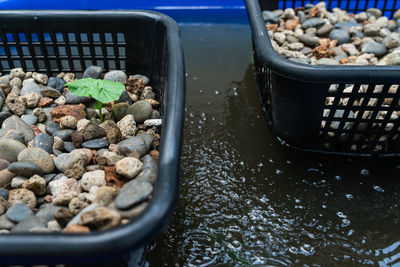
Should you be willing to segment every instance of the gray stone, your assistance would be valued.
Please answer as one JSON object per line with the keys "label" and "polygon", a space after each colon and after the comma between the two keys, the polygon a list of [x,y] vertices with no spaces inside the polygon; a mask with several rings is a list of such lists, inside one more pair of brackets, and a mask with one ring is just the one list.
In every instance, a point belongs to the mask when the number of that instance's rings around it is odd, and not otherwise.
{"label": "gray stone", "polygon": [[68,227],[72,225],[73,224],[79,224],[81,216],[81,214],[86,213],[84,212],[92,211],[98,207],[101,206],[97,203],[93,203],[83,209],[68,223],[66,227]]}
{"label": "gray stone", "polygon": [[4,198],[6,200],[8,200],[9,191],[8,189],[0,188],[0,196]]}
{"label": "gray stone", "polygon": [[18,161],[21,162],[31,162],[36,164],[40,166],[44,172],[45,173],[51,173],[55,170],[54,162],[51,156],[44,150],[40,148],[36,147],[30,147],[21,151],[18,155]]}
{"label": "gray stone", "polygon": [[97,150],[99,149],[108,147],[109,144],[108,143],[106,139],[101,138],[99,139],[95,139],[88,141],[82,143],[82,146],[85,148],[93,149]]}
{"label": "gray stone", "polygon": [[46,228],[46,221],[41,217],[34,216],[30,216],[23,221],[17,224],[11,231],[13,233],[26,232],[30,232],[35,228]]}
{"label": "gray stone", "polygon": [[327,23],[321,27],[317,30],[317,34],[320,36],[327,36],[335,27],[331,24]]}
{"label": "gray stone", "polygon": [[24,134],[20,131],[10,129],[12,130],[0,131],[0,136],[3,140],[3,138],[12,139],[22,143],[25,143],[25,138]]}
{"label": "gray stone", "polygon": [[125,83],[127,80],[127,76],[123,71],[115,70],[113,71],[107,72],[104,77],[104,80],[108,80],[116,82]]}
{"label": "gray stone", "polygon": [[74,150],[75,149],[76,149],[73,143],[74,142],[64,142],[64,149],[68,152],[70,152]]}
{"label": "gray stone", "polygon": [[314,37],[309,35],[303,34],[299,36],[299,41],[305,45],[311,47],[313,47],[318,43],[319,39],[318,37]]}
{"label": "gray stone", "polygon": [[22,115],[21,118],[26,124],[30,126],[36,124],[37,120],[38,122],[38,117],[34,116],[36,115]]}
{"label": "gray stone", "polygon": [[321,26],[326,23],[324,19],[317,17],[313,17],[315,18],[308,19],[303,22],[302,27],[305,29],[312,27],[317,27]]}
{"label": "gray stone", "polygon": [[8,209],[6,213],[7,218],[12,221],[17,223],[22,221],[29,217],[34,215],[33,211],[30,208],[30,207],[25,204],[21,203],[17,203]]}
{"label": "gray stone", "polygon": [[15,189],[18,188],[22,188],[23,184],[28,180],[26,177],[21,176],[17,176],[13,178],[11,182],[11,187]]}
{"label": "gray stone", "polygon": [[50,77],[48,82],[48,86],[54,88],[61,93],[63,92],[64,86],[66,84],[64,80],[59,78],[54,77]]}
{"label": "gray stone", "polygon": [[61,96],[61,92],[49,86],[42,86],[41,90],[41,94],[46,97],[57,98],[60,96]]}
{"label": "gray stone", "polygon": [[145,139],[140,136],[136,136],[122,141],[117,144],[118,145],[118,149],[126,148],[130,150],[129,151],[133,152],[136,151],[142,156],[146,155],[150,148],[147,144],[145,140]]}
{"label": "gray stone", "polygon": [[36,214],[37,217],[41,217],[42,218],[47,222],[48,222],[54,219],[54,215],[63,207],[57,206],[52,205],[54,204],[50,204],[46,203],[41,206],[39,211]]}
{"label": "gray stone", "polygon": [[53,139],[54,138],[49,135],[44,133],[41,133],[34,137],[33,146],[36,147],[40,148],[44,150],[50,154],[52,153],[53,143],[54,143]]}
{"label": "gray stone", "polygon": [[120,191],[115,201],[116,207],[123,210],[128,209],[139,203],[144,201],[149,197],[153,190],[153,186],[149,182],[140,180],[133,179],[124,185]]}
{"label": "gray stone", "polygon": [[43,172],[41,168],[41,167],[36,164],[29,162],[13,162],[8,166],[8,170],[11,172],[16,173],[14,174],[23,176],[27,177],[30,177],[36,174],[42,174]]}
{"label": "gray stone", "polygon": [[264,21],[268,23],[277,23],[279,19],[279,17],[275,12],[271,11],[263,11],[262,14]]}
{"label": "gray stone", "polygon": [[8,168],[8,167],[10,163],[9,161],[2,159],[0,159],[0,171],[4,169]]}
{"label": "gray stone", "polygon": [[71,138],[72,134],[76,131],[75,130],[69,129],[63,129],[65,130],[60,130],[56,132],[52,135],[53,138],[57,136],[58,137],[62,139],[64,141],[69,141],[73,140]]}
{"label": "gray stone", "polygon": [[394,34],[392,35],[387,37],[384,41],[385,45],[388,49],[395,48],[399,46],[400,46],[400,36],[398,34]]}
{"label": "gray stone", "polygon": [[372,23],[370,24],[368,24],[364,26],[364,34],[368,36],[375,36],[379,34],[381,28],[378,24]]}
{"label": "gray stone", "polygon": [[83,136],[85,141],[89,141],[89,140],[101,138],[106,136],[106,131],[101,127],[92,123],[85,128]]}
{"label": "gray stone", "polygon": [[395,53],[391,53],[387,55],[388,63],[388,65],[400,65],[400,52],[393,52]]}
{"label": "gray stone", "polygon": [[2,138],[4,139],[0,139],[0,159],[3,159],[8,161],[9,162],[13,162],[17,161],[18,154],[26,148],[26,146],[20,142],[17,141],[12,139]]}
{"label": "gray stone", "polygon": [[84,71],[83,76],[83,78],[87,78],[98,79],[100,78],[103,72],[103,71],[102,67],[98,66],[90,66]]}
{"label": "gray stone", "polygon": [[153,110],[152,106],[148,102],[143,100],[139,100],[133,104],[128,108],[126,113],[134,116],[134,119],[136,123],[143,123],[143,122],[151,117]]}
{"label": "gray stone", "polygon": [[9,86],[10,80],[11,80],[9,75],[3,75],[5,76],[1,76],[0,79],[0,84],[4,84],[8,86]]}
{"label": "gray stone", "polygon": [[126,90],[124,90],[121,95],[119,99],[118,98],[117,103],[125,103],[132,104],[133,102],[129,94]]}
{"label": "gray stone", "polygon": [[350,41],[350,37],[349,33],[345,30],[339,29],[335,29],[330,32],[329,37],[331,40],[335,40],[339,41],[337,43],[338,45],[342,44],[347,43]]}
{"label": "gray stone", "polygon": [[384,45],[374,41],[370,42],[368,42],[362,45],[361,51],[364,53],[369,53],[373,54],[378,57],[383,56],[387,51],[386,47]]}
{"label": "gray stone", "polygon": [[339,65],[339,61],[338,61],[334,59],[326,58],[322,58],[320,59],[315,63],[318,65]]}
{"label": "gray stone", "polygon": [[50,173],[52,174],[47,174],[42,176],[46,181],[47,184],[54,179],[56,175],[55,173]]}
{"label": "gray stone", "polygon": [[380,9],[376,8],[370,8],[366,10],[367,13],[372,15],[376,17],[374,18],[378,18],[382,16],[382,11]]}
{"label": "gray stone", "polygon": [[0,217],[0,229],[5,230],[3,229],[10,230],[15,226],[15,223],[14,223],[8,219],[6,215],[5,214],[1,216]]}
{"label": "gray stone", "polygon": [[141,172],[133,179],[137,180],[146,181],[152,184],[154,184],[157,179],[157,171],[151,168],[143,168]]}
{"label": "gray stone", "polygon": [[335,28],[344,30],[349,31],[349,29],[353,27],[360,28],[362,27],[362,24],[351,22],[340,22],[335,24]]}
{"label": "gray stone", "polygon": [[34,82],[29,82],[25,84],[24,84],[21,90],[21,96],[29,94],[34,92],[35,93],[41,94],[41,86]]}
{"label": "gray stone", "polygon": [[58,170],[64,172],[68,169],[71,169],[75,163],[79,161],[80,160],[85,160],[86,163],[87,161],[87,156],[82,153],[78,152],[73,152],[78,150],[75,150],[71,153],[63,153],[57,156],[57,157],[55,160],[55,164]]}
{"label": "gray stone", "polygon": [[[12,114],[9,112],[0,112],[0,127],[1,127],[4,121],[5,120],[11,116]],[[0,90],[1,92],[1,88]]]}
{"label": "gray stone", "polygon": [[46,128],[46,132],[50,135],[54,135],[57,132],[61,130],[61,129],[58,123],[52,122],[51,122],[47,124],[45,130]]}
{"label": "gray stone", "polygon": [[30,126],[25,123],[21,118],[15,115],[12,115],[12,116],[6,119],[3,123],[1,131],[4,131],[12,129],[20,131],[24,134],[25,139],[25,143],[27,143],[32,140],[34,139],[34,133]]}
{"label": "gray stone", "polygon": [[65,96],[65,103],[68,104],[72,104],[87,103],[91,101],[92,99],[92,98],[84,96],[77,96],[73,94],[68,91]]}
{"label": "gray stone", "polygon": [[112,112],[116,121],[118,121],[122,119],[126,114],[127,110],[128,109],[130,105],[128,103],[122,102],[124,103],[119,103],[114,105],[112,108]]}

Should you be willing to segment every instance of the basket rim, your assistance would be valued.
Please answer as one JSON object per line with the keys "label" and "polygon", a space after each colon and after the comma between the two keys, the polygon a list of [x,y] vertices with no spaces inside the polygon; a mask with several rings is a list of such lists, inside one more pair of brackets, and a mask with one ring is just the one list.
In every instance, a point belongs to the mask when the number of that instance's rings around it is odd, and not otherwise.
{"label": "basket rim", "polygon": [[183,132],[185,89],[184,65],[183,52],[179,35],[179,29],[175,21],[167,15],[153,11],[131,10],[1,10],[0,15],[11,18],[19,18],[49,16],[61,16],[73,19],[79,16],[88,16],[96,19],[106,16],[152,19],[155,23],[162,23],[166,29],[165,39],[168,44],[168,72],[166,73],[168,90],[164,90],[164,115],[161,133],[160,156],[158,163],[158,169],[157,180],[151,200],[145,210],[126,225],[121,226],[102,232],[96,232],[88,234],[39,233],[14,233],[7,235],[0,235],[0,255],[2,264],[9,263],[64,263],[93,260],[100,261],[106,259],[120,256],[135,248],[142,246],[167,225],[173,213],[178,198],[179,188],[180,157]]}
{"label": "basket rim", "polygon": [[275,72],[288,78],[306,82],[321,83],[356,83],[367,84],[400,83],[400,66],[336,66],[323,66],[303,64],[289,60],[282,56],[273,48],[267,31],[258,0],[245,0],[246,8],[251,28],[254,49],[257,57],[264,66],[269,68]]}

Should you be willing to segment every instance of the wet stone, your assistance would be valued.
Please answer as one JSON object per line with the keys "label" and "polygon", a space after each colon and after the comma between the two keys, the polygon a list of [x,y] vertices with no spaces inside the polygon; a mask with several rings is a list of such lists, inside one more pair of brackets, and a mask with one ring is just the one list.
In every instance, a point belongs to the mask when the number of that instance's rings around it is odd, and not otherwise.
{"label": "wet stone", "polygon": [[364,44],[363,44],[361,49],[363,53],[370,53],[375,55],[376,56],[383,56],[387,51],[386,47],[384,45],[374,41],[370,42],[368,42]]}
{"label": "wet stone", "polygon": [[48,81],[48,86],[49,86],[57,90],[58,92],[62,93],[64,88],[65,82],[65,81],[59,78],[54,77],[50,77]]}
{"label": "wet stone", "polygon": [[74,150],[75,149],[76,149],[73,143],[74,142],[64,142],[64,149],[68,152],[70,152]]}
{"label": "wet stone", "polygon": [[0,128],[3,123],[4,121],[5,120],[11,116],[12,114],[9,112],[0,112]]}
{"label": "wet stone", "polygon": [[30,207],[29,208],[26,204],[18,203],[14,205],[7,210],[6,215],[8,219],[16,223],[20,222],[28,218],[29,217],[34,215],[34,214]]}
{"label": "wet stone", "polygon": [[6,160],[9,162],[14,162],[18,160],[18,157],[17,159],[19,153],[26,148],[26,146],[20,142],[12,139],[11,139],[4,138],[0,139],[0,159]]}
{"label": "wet stone", "polygon": [[310,36],[305,34],[299,36],[299,41],[301,42],[305,45],[310,47],[314,47],[318,42],[319,38]]}
{"label": "wet stone", "polygon": [[51,154],[52,152],[54,142],[52,137],[50,135],[43,133],[39,133],[41,134],[36,135],[33,141],[33,146],[36,147],[40,148]]}
{"label": "wet stone", "polygon": [[0,159],[0,171],[4,169],[8,168],[8,167],[10,163],[9,161],[2,159]]}
{"label": "wet stone", "polygon": [[21,96],[23,96],[28,94],[33,93],[41,94],[41,89],[39,85],[34,82],[30,82],[23,85],[23,86],[21,90]]}
{"label": "wet stone", "polygon": [[99,149],[108,147],[108,141],[106,139],[100,138],[102,139],[95,139],[88,141],[82,143],[82,146],[85,148],[93,149],[97,150]]}
{"label": "wet stone", "polygon": [[17,175],[26,176],[24,177],[29,177],[36,174],[42,174],[43,171],[42,171],[41,167],[36,164],[29,162],[13,162],[8,166],[8,170],[11,172],[15,173]]}
{"label": "wet stone", "polygon": [[65,96],[65,104],[74,104],[87,103],[91,101],[92,99],[92,98],[84,96],[77,96],[73,94],[68,91]]}
{"label": "wet stone", "polygon": [[83,78],[87,78],[98,79],[100,78],[103,72],[103,71],[102,67],[98,66],[90,66],[84,71],[83,76]]}
{"label": "wet stone", "polygon": [[38,117],[37,117],[34,115],[22,115],[21,118],[26,124],[30,126],[36,124],[37,120],[38,122]]}
{"label": "wet stone", "polygon": [[144,201],[149,197],[153,190],[152,186],[149,182],[137,180],[134,179],[124,185],[115,201],[117,209],[127,209],[133,207],[134,205]]}
{"label": "wet stone", "polygon": [[51,122],[47,125],[46,126],[46,131],[49,135],[53,135],[57,132],[61,130],[61,129],[58,123]]}
{"label": "wet stone", "polygon": [[43,218],[35,216],[30,216],[16,225],[11,231],[13,233],[26,232],[30,232],[35,228],[46,228],[46,222]]}
{"label": "wet stone", "polygon": [[326,23],[325,20],[324,20],[320,18],[313,18],[306,20],[302,23],[302,27],[305,29],[312,27],[317,27],[322,25]]}
{"label": "wet stone", "polygon": [[335,29],[330,32],[329,37],[331,40],[335,40],[339,41],[336,43],[339,45],[344,43],[348,43],[350,40],[350,36],[348,32],[349,31],[339,29]]}
{"label": "wet stone", "polygon": [[61,94],[60,91],[57,90],[49,86],[45,86],[41,87],[41,94],[45,97],[57,98],[62,95]]}
{"label": "wet stone", "polygon": [[270,23],[277,23],[279,18],[279,17],[275,12],[271,11],[263,11],[262,14],[264,21]]}
{"label": "wet stone", "polygon": [[65,130],[60,130],[56,132],[52,135],[53,139],[54,137],[58,137],[60,138],[64,141],[71,141],[72,139],[71,137],[72,135],[75,131],[71,129],[63,129]]}

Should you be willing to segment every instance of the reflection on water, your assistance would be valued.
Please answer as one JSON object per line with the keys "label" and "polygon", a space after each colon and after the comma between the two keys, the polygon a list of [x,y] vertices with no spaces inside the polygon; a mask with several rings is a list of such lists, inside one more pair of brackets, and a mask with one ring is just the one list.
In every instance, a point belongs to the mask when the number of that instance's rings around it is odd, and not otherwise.
{"label": "reflection on water", "polygon": [[187,73],[187,106],[182,163],[181,196],[176,214],[169,228],[158,237],[149,256],[149,266],[198,266],[267,264],[277,266],[312,264],[328,266],[333,265],[359,265],[363,264],[380,265],[400,264],[400,182],[400,161],[396,159],[374,159],[325,156],[294,151],[279,145],[270,133],[259,104],[251,64],[251,45],[249,28],[245,26],[221,26],[215,27],[182,27]]}

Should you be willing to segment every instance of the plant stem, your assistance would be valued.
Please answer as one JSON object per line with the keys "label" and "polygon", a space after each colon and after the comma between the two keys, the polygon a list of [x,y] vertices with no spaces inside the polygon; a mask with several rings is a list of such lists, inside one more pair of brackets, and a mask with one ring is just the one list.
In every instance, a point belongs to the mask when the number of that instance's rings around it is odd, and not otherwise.
{"label": "plant stem", "polygon": [[97,103],[97,106],[95,106],[99,111],[99,115],[101,122],[103,122],[103,118],[102,109],[103,103],[97,100],[96,99]]}

